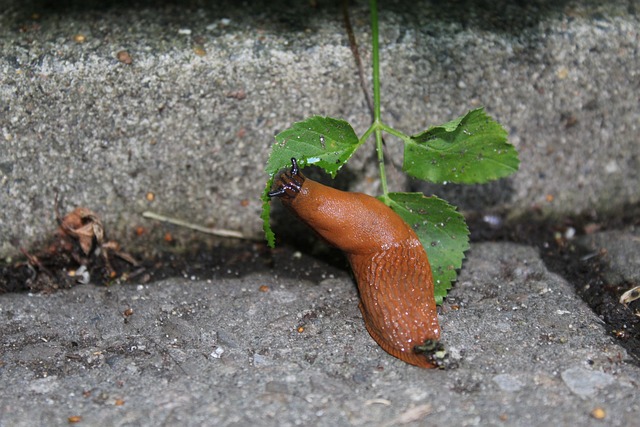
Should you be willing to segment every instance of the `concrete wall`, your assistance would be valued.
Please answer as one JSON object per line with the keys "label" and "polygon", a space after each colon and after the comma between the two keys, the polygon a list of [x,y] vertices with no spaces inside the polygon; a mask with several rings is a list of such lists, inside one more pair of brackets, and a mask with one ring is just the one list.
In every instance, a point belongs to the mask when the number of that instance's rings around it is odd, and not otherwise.
{"label": "concrete wall", "polygon": [[[234,2],[143,2],[138,4],[90,2],[24,2],[0,0],[0,256],[10,255],[47,235],[54,227],[53,200],[58,191],[66,211],[79,204],[100,213],[111,235],[127,244],[136,225],[153,226],[140,215],[147,209],[195,223],[237,230],[251,237],[261,238],[260,196],[266,177],[262,171],[275,133],[313,114],[345,118],[361,135],[370,120],[345,33],[340,8],[331,2],[290,2],[238,5]],[[507,128],[522,157],[521,171],[509,179],[483,186],[419,186],[390,171],[390,185],[395,191],[415,187],[441,195],[467,211],[500,211],[517,218],[532,210],[559,216],[596,212],[605,216],[640,201],[639,182],[640,70],[637,2],[532,2],[522,6],[506,1],[488,5],[472,2],[398,1],[380,6],[383,117],[387,124],[412,134],[481,105]],[[373,146],[356,156],[345,171],[350,188],[377,193]],[[351,15],[365,65],[370,63],[368,8],[365,1],[351,7]],[[401,145],[389,136],[387,160],[401,165]],[[130,54],[130,65],[117,56],[122,50]]]}

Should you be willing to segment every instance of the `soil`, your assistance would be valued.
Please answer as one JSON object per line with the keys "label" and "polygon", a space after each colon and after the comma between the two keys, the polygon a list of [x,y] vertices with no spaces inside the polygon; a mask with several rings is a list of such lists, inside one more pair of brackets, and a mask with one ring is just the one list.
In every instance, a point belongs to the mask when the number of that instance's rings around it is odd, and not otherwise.
{"label": "soil", "polygon": [[[338,251],[326,250],[318,256],[298,251],[294,246],[280,245],[274,249],[268,248],[266,244],[247,242],[231,245],[215,243],[215,238],[180,244],[180,248],[165,246],[164,251],[151,255],[132,252],[132,257],[140,261],[139,265],[133,266],[122,260],[114,258],[110,261],[117,274],[112,278],[106,272],[102,257],[93,255],[88,260],[87,268],[91,283],[104,286],[117,282],[151,283],[172,277],[181,276],[195,280],[204,278],[215,279],[246,276],[250,274],[276,269],[285,277],[318,281],[324,279],[327,274],[344,274],[348,269],[348,264]],[[80,266],[68,257],[44,255],[40,252],[33,250],[40,265],[35,266],[26,260],[22,260],[9,264],[0,262],[0,294],[14,292],[38,292],[49,293],[83,284],[83,279],[76,274]],[[297,268],[291,267],[291,258],[301,258],[296,264]]]}

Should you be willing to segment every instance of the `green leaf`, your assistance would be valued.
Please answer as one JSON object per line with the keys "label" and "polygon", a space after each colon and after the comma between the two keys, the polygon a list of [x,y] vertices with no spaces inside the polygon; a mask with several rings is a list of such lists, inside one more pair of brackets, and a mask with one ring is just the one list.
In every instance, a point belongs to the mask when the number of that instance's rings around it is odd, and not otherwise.
{"label": "green leaf", "polygon": [[314,116],[306,120],[294,124],[289,128],[276,135],[276,142],[273,147],[265,169],[269,176],[265,189],[262,194],[263,208],[261,216],[266,239],[269,246],[273,248],[275,241],[275,236],[270,226],[269,220],[270,214],[270,200],[267,193],[271,190],[276,173],[283,168],[291,167],[291,158],[296,158],[300,167],[313,164],[321,168],[333,177],[342,166],[352,155],[360,144],[359,140],[350,124],[345,121],[326,117]]}
{"label": "green leaf", "polygon": [[359,140],[353,129],[348,122],[326,117],[314,116],[306,120],[294,124],[289,128],[276,135],[276,143],[273,147],[265,170],[271,175],[283,168],[291,165],[290,159],[294,157],[298,160],[301,167],[312,164],[321,168],[333,177],[342,166],[352,155],[359,145]]}
{"label": "green leaf", "polygon": [[265,234],[265,238],[269,247],[273,248],[275,245],[275,234],[272,230],[270,226],[270,213],[271,209],[269,197],[265,194],[270,190],[270,185],[263,195],[262,199],[263,203],[261,217],[263,221],[263,229]]}
{"label": "green leaf", "polygon": [[408,223],[416,232],[427,253],[432,269],[434,282],[436,302],[440,305],[457,276],[457,269],[461,269],[464,252],[469,249],[469,231],[463,215],[445,201],[434,196],[426,197],[421,193],[389,193],[387,198],[379,197],[386,203]]}
{"label": "green leaf", "polygon": [[449,182],[456,183],[483,183],[510,175],[519,169],[519,161],[517,152],[513,146],[507,142],[507,131],[490,117],[480,108],[469,112],[465,115],[442,125],[432,127],[421,133],[405,139],[405,149],[403,170],[411,176],[427,181],[439,183]]}

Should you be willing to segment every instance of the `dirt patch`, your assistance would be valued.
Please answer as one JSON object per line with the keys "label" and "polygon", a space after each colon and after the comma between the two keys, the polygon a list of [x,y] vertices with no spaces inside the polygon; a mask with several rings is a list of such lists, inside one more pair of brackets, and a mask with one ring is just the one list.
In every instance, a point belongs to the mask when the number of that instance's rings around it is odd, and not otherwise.
{"label": "dirt patch", "polygon": [[602,253],[594,253],[582,248],[571,247],[547,250],[547,254],[542,256],[550,270],[563,275],[575,288],[577,293],[604,321],[608,332],[620,342],[634,360],[636,364],[640,365],[640,318],[636,313],[640,313],[640,300],[635,300],[627,306],[620,303],[620,296],[634,285],[627,283],[623,283],[616,285],[610,284],[604,277],[604,272],[608,268],[603,259]]}
{"label": "dirt patch", "polygon": [[171,248],[165,245],[165,250],[153,255],[132,253],[133,257],[140,260],[139,265],[133,268],[127,262],[115,259],[112,264],[117,274],[113,277],[106,276],[104,266],[99,256],[89,261],[88,282],[76,273],[80,265],[66,258],[56,258],[40,259],[39,262],[46,267],[46,271],[38,271],[26,260],[10,263],[0,263],[0,294],[14,292],[43,292],[48,293],[90,283],[90,285],[107,286],[115,282],[150,283],[172,277],[183,277],[195,280],[240,277],[262,271],[271,271],[275,269],[284,276],[301,280],[320,281],[333,274],[339,275],[349,270],[346,261],[338,252],[326,251],[318,256],[302,252],[290,246],[282,245],[270,250],[264,243],[243,242],[239,244],[216,244],[213,238],[205,241],[194,241],[189,245],[181,244],[189,250]]}

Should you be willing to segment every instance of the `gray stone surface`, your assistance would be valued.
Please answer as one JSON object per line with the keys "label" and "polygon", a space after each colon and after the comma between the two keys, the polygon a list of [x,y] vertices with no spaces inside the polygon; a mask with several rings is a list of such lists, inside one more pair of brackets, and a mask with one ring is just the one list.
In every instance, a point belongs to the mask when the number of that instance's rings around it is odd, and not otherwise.
{"label": "gray stone surface", "polygon": [[[51,231],[54,194],[59,191],[67,207],[82,205],[101,213],[112,235],[127,244],[134,226],[151,224],[140,213],[151,210],[197,223],[233,229],[260,239],[259,196],[266,178],[262,171],[275,133],[313,113],[348,119],[360,135],[367,128],[369,116],[357,79],[339,8],[328,2],[273,2],[253,8],[236,2],[115,2],[51,2],[0,0],[0,255],[9,256]],[[599,211],[605,214],[640,200],[638,169],[639,71],[637,1],[496,3],[397,2],[380,7],[383,114],[386,123],[412,134],[483,104],[507,128],[522,157],[521,172],[506,181],[467,188],[426,186],[421,189],[439,194],[467,210],[499,209],[516,218],[533,207],[549,216]],[[343,183],[354,189],[378,192],[372,151],[359,153],[347,169]],[[365,1],[353,6],[352,17],[365,65],[370,61],[368,15]],[[402,147],[389,137],[389,158],[399,165]],[[402,189],[407,182],[390,168],[391,188]],[[116,58],[125,49],[133,59],[129,66]]]}
{"label": "gray stone surface", "polygon": [[[630,426],[640,417],[637,397],[640,369],[626,362],[626,353],[605,332],[600,320],[575,295],[570,285],[546,270],[535,249],[513,244],[474,244],[459,281],[442,308],[440,318],[446,343],[457,368],[449,370],[425,370],[410,366],[384,353],[367,334],[357,307],[357,292],[347,273],[315,282],[293,280],[270,271],[237,279],[211,280],[206,277],[175,279],[144,285],[134,283],[109,287],[81,286],[51,295],[0,295],[0,333],[2,345],[0,364],[0,426],[45,426],[68,425],[68,417],[82,416],[81,425],[211,425],[228,426],[251,425],[355,425],[533,425]],[[590,414],[597,408],[604,410],[605,420],[597,420]],[[271,288],[268,292],[259,291],[262,284]],[[296,267],[297,257],[287,264]]]}
{"label": "gray stone surface", "polygon": [[603,273],[604,278],[610,285],[615,286],[624,284],[635,285],[640,285],[640,228],[633,226],[618,230],[613,230],[605,231],[579,237],[576,243],[581,247],[591,251],[591,254],[601,255],[607,269]]}

